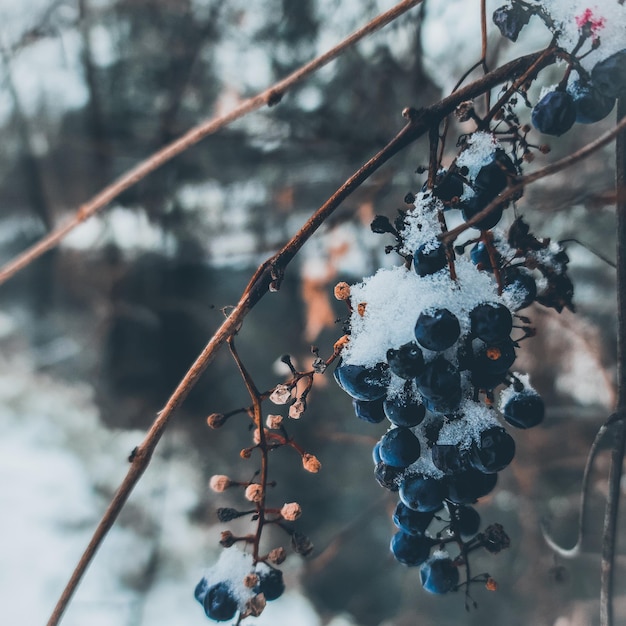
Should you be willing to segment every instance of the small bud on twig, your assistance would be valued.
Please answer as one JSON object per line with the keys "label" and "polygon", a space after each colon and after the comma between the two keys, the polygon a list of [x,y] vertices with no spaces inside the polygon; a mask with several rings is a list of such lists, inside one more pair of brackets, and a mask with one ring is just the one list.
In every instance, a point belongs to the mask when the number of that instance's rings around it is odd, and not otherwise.
{"label": "small bud on twig", "polygon": [[236,541],[234,536],[232,532],[228,530],[221,532],[220,545],[226,548],[232,547]]}
{"label": "small bud on twig", "polygon": [[321,464],[319,460],[313,455],[306,452],[302,457],[302,463],[305,470],[312,473],[317,473],[321,468]]}
{"label": "small bud on twig", "polygon": [[209,486],[213,491],[218,492],[223,492],[232,485],[232,481],[228,476],[224,475],[215,475],[210,478],[209,482]]}
{"label": "small bud on twig", "polygon": [[283,405],[287,403],[291,398],[292,388],[287,385],[278,384],[270,396],[270,401],[277,405]]}
{"label": "small bud on twig", "polygon": [[289,411],[289,417],[293,419],[299,419],[302,415],[306,408],[306,404],[304,400],[298,399],[290,406]]}
{"label": "small bud on twig", "polygon": [[350,296],[350,287],[348,283],[344,282],[340,282],[335,285],[334,290],[334,296],[337,300],[342,301],[348,300]]}
{"label": "small bud on twig", "polygon": [[220,522],[228,522],[243,516],[249,514],[249,512],[241,512],[233,508],[225,507],[219,507],[216,512],[218,518]]}
{"label": "small bud on twig", "polygon": [[256,483],[252,483],[246,488],[245,492],[245,496],[249,501],[257,503],[263,499],[264,494],[262,485]]}
{"label": "small bud on twig", "polygon": [[266,605],[266,600],[264,594],[260,593],[255,596],[247,601],[245,609],[243,616],[257,617],[261,614],[264,609]]}
{"label": "small bud on twig", "polygon": [[366,302],[362,302],[358,304],[357,309],[358,314],[362,317],[364,316],[367,305],[367,303]]}
{"label": "small bud on twig", "polygon": [[258,584],[259,580],[258,575],[253,572],[246,575],[243,580],[243,583],[245,587],[251,589],[255,587]]}
{"label": "small bud on twig", "polygon": [[271,414],[267,416],[266,424],[268,429],[279,429],[283,421],[283,417],[280,415],[275,415]]}
{"label": "small bud on twig", "polygon": [[219,428],[224,425],[227,419],[224,414],[218,413],[213,413],[207,417],[207,423],[209,427],[215,429]]}
{"label": "small bud on twig", "polygon": [[285,503],[282,508],[280,512],[282,517],[287,521],[294,521],[300,517],[302,513],[301,507],[298,503],[294,502],[292,503]]}
{"label": "small bud on twig", "polygon": [[268,560],[274,564],[279,565],[285,561],[287,555],[286,551],[283,547],[279,547],[270,551],[268,555]]}

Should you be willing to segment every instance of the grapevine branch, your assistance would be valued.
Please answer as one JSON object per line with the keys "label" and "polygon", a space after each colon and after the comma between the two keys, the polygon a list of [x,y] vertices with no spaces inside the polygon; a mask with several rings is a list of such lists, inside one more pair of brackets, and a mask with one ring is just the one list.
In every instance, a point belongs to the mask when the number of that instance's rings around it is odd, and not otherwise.
{"label": "grapevine branch", "polygon": [[365,37],[393,21],[408,10],[419,4],[424,0],[403,0],[390,10],[379,15],[333,48],[300,68],[285,78],[258,94],[245,100],[230,112],[207,120],[191,129],[181,137],[151,155],[102,190],[90,200],[81,206],[68,222],[54,229],[38,242],[13,259],[0,269],[0,285],[6,281],[37,258],[55,247],[72,231],[86,220],[99,212],[122,193],[133,186],[166,163],[203,139],[248,114],[265,106],[272,106],[278,103],[286,92],[305,78],[341,55],[346,49]]}
{"label": "grapevine branch", "polygon": [[[103,540],[115,522],[132,491],[149,465],[152,455],[174,412],[186,397],[222,345],[238,331],[248,313],[270,290],[279,288],[281,277],[286,267],[304,244],[341,203],[346,198],[391,157],[427,132],[429,128],[451,113],[461,102],[478,96],[514,75],[522,73],[536,61],[540,53],[523,56],[495,70],[432,106],[422,110],[406,109],[404,113],[409,120],[396,137],[349,178],[309,219],[305,224],[279,252],[259,266],[244,291],[240,299],[192,365],[157,416],[142,442],[133,454],[131,466],[103,515],[88,545],[75,568],[53,611],[47,626],[57,626],[86,570]],[[3,275],[0,271],[0,284]]]}

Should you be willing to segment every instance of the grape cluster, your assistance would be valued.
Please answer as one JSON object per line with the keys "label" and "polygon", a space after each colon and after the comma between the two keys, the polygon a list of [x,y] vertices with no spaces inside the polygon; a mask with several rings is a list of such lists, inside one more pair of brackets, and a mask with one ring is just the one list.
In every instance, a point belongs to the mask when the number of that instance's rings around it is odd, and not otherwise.
{"label": "grape cluster", "polygon": [[230,621],[239,611],[241,616],[259,614],[267,601],[272,601],[280,597],[285,589],[282,571],[263,563],[253,565],[251,555],[232,549],[223,552],[217,563],[201,578],[194,591],[195,598],[203,607],[207,617],[217,622]]}
{"label": "grape cluster", "polygon": [[[390,427],[373,449],[376,481],[400,497],[392,520],[398,529],[391,541],[391,552],[398,561],[409,566],[419,566],[422,585],[428,592],[444,593],[458,588],[469,551],[481,546],[496,552],[509,544],[505,533],[493,533],[493,525],[480,534],[480,516],[471,505],[494,489],[499,472],[509,465],[515,454],[515,442],[505,425],[524,430],[543,422],[544,403],[525,376],[511,371],[521,339],[533,334],[526,318],[516,313],[536,300],[557,308],[571,305],[572,288],[566,273],[568,257],[560,246],[536,239],[521,219],[515,222],[507,235],[486,230],[497,224],[505,204],[482,227],[481,237],[458,247],[456,259],[437,238],[442,212],[455,207],[466,215],[472,205],[477,212],[498,197],[514,164],[490,134],[475,133],[457,160],[455,172],[440,172],[433,190],[426,189],[416,196],[414,209],[402,216],[403,228],[396,232],[399,250],[413,265],[379,270],[377,274],[350,288],[350,338],[333,378],[352,399],[356,417],[371,423],[389,422]],[[444,550],[450,542],[461,547],[455,558]],[[375,230],[390,233],[378,216]],[[543,289],[538,290],[536,277],[539,273]],[[461,254],[471,244],[469,257]],[[464,176],[455,174],[464,167]]]}
{"label": "grape cluster", "polygon": [[[579,28],[579,39],[570,54],[563,54],[568,63],[567,73],[555,89],[544,94],[533,108],[531,119],[535,128],[545,134],[559,136],[570,130],[575,123],[589,124],[597,122],[608,116],[614,107],[616,99],[626,94],[626,49],[622,49],[600,59],[588,70],[580,62],[585,56],[601,47],[600,35],[605,27],[605,17],[595,17],[591,8],[575,17]],[[541,4],[534,5],[514,0],[511,4],[500,7],[493,13],[493,20],[500,30],[502,35],[512,41],[516,41],[522,29],[534,14],[538,15],[558,38],[559,27]],[[570,78],[571,70],[577,74],[579,78]],[[590,50],[584,50],[584,45],[590,41]]]}

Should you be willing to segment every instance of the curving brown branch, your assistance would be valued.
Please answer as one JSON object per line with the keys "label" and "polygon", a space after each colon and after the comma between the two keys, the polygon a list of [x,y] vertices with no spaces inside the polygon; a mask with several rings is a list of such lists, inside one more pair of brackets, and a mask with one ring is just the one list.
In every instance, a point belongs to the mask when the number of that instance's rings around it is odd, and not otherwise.
{"label": "curving brown branch", "polygon": [[66,236],[83,222],[97,213],[122,193],[136,184],[157,169],[203,139],[248,114],[266,105],[271,106],[277,104],[288,90],[308,76],[338,57],[350,46],[393,21],[410,9],[420,4],[424,0],[403,0],[390,10],[379,15],[363,27],[349,36],[332,49],[306,64],[285,78],[258,94],[245,100],[229,113],[206,120],[190,130],[181,137],[159,150],[131,169],[80,207],[69,221],[50,232],[38,242],[0,268],[0,285],[6,281],[37,258],[58,245]]}

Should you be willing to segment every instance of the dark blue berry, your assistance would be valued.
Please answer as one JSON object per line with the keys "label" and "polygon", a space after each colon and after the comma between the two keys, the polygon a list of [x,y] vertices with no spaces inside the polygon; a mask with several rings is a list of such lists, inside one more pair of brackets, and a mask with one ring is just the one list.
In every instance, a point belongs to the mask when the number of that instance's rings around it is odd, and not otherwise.
{"label": "dark blue berry", "polygon": [[381,460],[387,465],[398,468],[403,468],[407,467],[413,463],[419,458],[421,449],[419,441],[410,429],[406,428],[398,427],[390,430],[384,435],[380,441],[380,452]]}
{"label": "dark blue berry", "polygon": [[500,31],[503,36],[514,42],[516,41],[522,29],[529,21],[532,14],[527,8],[517,4],[510,6],[504,6],[495,10],[493,16],[493,21]]}
{"label": "dark blue berry", "polygon": [[209,587],[207,579],[203,577],[199,582],[196,587],[194,591],[194,596],[196,600],[202,604],[207,591]]}
{"label": "dark blue berry", "polygon": [[611,98],[615,98],[624,96],[626,91],[626,49],[623,49],[596,64],[592,70],[591,75],[591,79],[598,91],[605,96]]}
{"label": "dark blue berry", "polygon": [[395,525],[401,530],[410,535],[422,535],[427,529],[434,517],[436,511],[422,512],[413,510],[409,508],[400,500],[397,505],[392,518]]}
{"label": "dark blue berry", "polygon": [[504,382],[506,378],[509,368],[513,365],[516,357],[514,343],[510,338],[494,343],[488,344],[479,339],[473,340],[473,355],[470,366],[472,384],[479,389],[492,389]]}
{"label": "dark blue berry", "polygon": [[528,270],[521,268],[509,268],[503,274],[504,287],[503,292],[507,292],[512,295],[518,303],[515,309],[516,311],[527,307],[536,299],[537,293],[537,288],[535,280],[532,275]]}
{"label": "dark blue berry", "polygon": [[457,445],[445,444],[434,444],[431,449],[432,459],[433,463],[439,470],[448,475],[456,474],[466,469],[469,465],[469,460],[466,452],[460,450]]}
{"label": "dark blue berry", "polygon": [[416,379],[417,385],[426,406],[431,411],[444,413],[452,411],[458,407],[462,396],[460,374],[457,368],[440,355],[427,364],[424,373]]}
{"label": "dark blue berry", "polygon": [[508,308],[501,304],[497,303],[484,303],[476,306],[470,313],[471,332],[477,337],[489,344],[494,343],[508,339],[512,329],[513,323],[512,316]]}
{"label": "dark blue berry", "polygon": [[403,468],[398,468],[387,465],[381,461],[376,464],[374,472],[375,478],[379,484],[381,486],[393,492],[397,492],[399,489],[398,479],[403,472]]}
{"label": "dark blue berry", "polygon": [[[463,201],[459,207],[462,209],[463,220],[468,221],[488,206],[496,197],[479,190],[471,197]],[[474,224],[473,226],[481,231],[492,229],[498,224],[501,219],[503,214],[504,206],[498,206],[485,217]]]}
{"label": "dark blue berry", "polygon": [[436,241],[432,241],[421,245],[416,251],[413,258],[414,264],[414,269],[417,274],[422,277],[428,275],[433,274],[447,266],[447,259],[445,250],[445,246],[441,243]]}
{"label": "dark blue berry", "polygon": [[443,169],[438,172],[433,190],[433,195],[442,201],[445,205],[449,205],[455,198],[459,198],[463,195],[464,185],[463,181],[457,174],[453,173],[448,174],[446,169]]}
{"label": "dark blue berry", "polygon": [[418,566],[425,562],[430,555],[430,551],[434,544],[433,540],[422,535],[413,535],[405,533],[400,530],[392,538],[390,544],[391,551],[396,559],[401,563],[408,566]]}
{"label": "dark blue berry", "polygon": [[402,502],[409,508],[415,511],[426,512],[431,512],[439,510],[442,506],[443,501],[446,496],[446,483],[442,480],[418,474],[403,478],[400,486],[399,495]]}
{"label": "dark blue berry", "polygon": [[611,112],[615,104],[615,98],[605,96],[596,89],[592,82],[575,81],[568,86],[568,91],[573,97],[576,109],[576,122],[580,123],[589,124],[597,122],[608,116]]}
{"label": "dark blue berry", "polygon": [[401,346],[397,349],[388,349],[386,356],[389,368],[392,372],[401,378],[406,379],[412,379],[419,375],[423,370],[425,365],[423,355],[421,351],[415,342],[410,342]]}
{"label": "dark blue berry", "polygon": [[472,537],[477,533],[480,527],[481,519],[479,514],[472,506],[461,505],[453,511],[453,521],[452,523],[455,530],[465,537]]}
{"label": "dark blue berry", "polygon": [[531,117],[533,125],[542,133],[551,135],[560,136],[569,130],[573,125],[576,120],[576,108],[574,100],[570,94],[564,91],[553,91],[546,94],[535,106],[532,111]]}
{"label": "dark blue berry", "polygon": [[501,470],[511,462],[515,454],[515,443],[512,437],[502,428],[498,426],[494,426],[482,432],[479,440],[474,442],[471,448],[471,463],[476,469],[485,474],[493,474]]}
{"label": "dark blue berry", "polygon": [[397,426],[406,427],[412,427],[416,426],[422,422],[426,413],[426,409],[423,403],[417,401],[406,397],[405,394],[391,399],[386,399],[383,403],[383,409],[389,421]]}
{"label": "dark blue berry", "polygon": [[370,423],[379,423],[385,419],[385,414],[383,408],[383,401],[382,399],[371,401],[361,401],[353,399],[352,402],[356,416],[360,419]]}
{"label": "dark blue berry", "polygon": [[353,398],[360,401],[373,401],[383,398],[386,394],[390,376],[387,365],[382,363],[370,368],[359,365],[341,365],[334,370],[334,378],[341,388]]}
{"label": "dark blue berry", "polygon": [[530,428],[539,424],[543,421],[545,409],[543,401],[539,395],[532,391],[524,391],[513,395],[505,404],[502,410],[505,420],[514,426],[523,429]]}
{"label": "dark blue berry", "polygon": [[457,504],[471,504],[480,498],[491,492],[495,486],[497,481],[497,473],[485,474],[476,469],[471,468],[448,478],[448,499]]}
{"label": "dark blue berry", "polygon": [[255,593],[263,593],[265,597],[266,601],[272,601],[280,597],[283,593],[285,589],[282,570],[270,568],[269,571],[257,572],[258,582],[254,589]]}
{"label": "dark blue berry", "polygon": [[425,310],[419,316],[415,328],[415,335],[417,340],[421,346],[429,350],[436,351],[441,351],[445,350],[454,344],[457,340],[460,334],[460,327],[459,322],[455,315],[445,308]]}
{"label": "dark blue berry", "polygon": [[204,609],[207,617],[216,621],[227,621],[233,618],[238,609],[238,604],[229,585],[225,582],[218,582],[210,587],[207,591],[203,603]]}
{"label": "dark blue berry", "polygon": [[452,590],[458,585],[460,576],[458,568],[450,558],[433,557],[424,562],[420,569],[420,577],[423,588],[433,594],[444,594]]}

